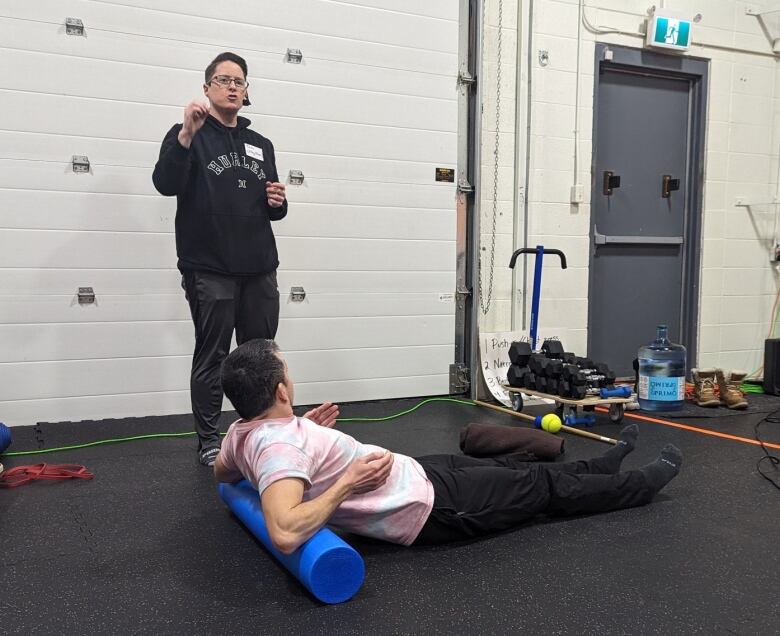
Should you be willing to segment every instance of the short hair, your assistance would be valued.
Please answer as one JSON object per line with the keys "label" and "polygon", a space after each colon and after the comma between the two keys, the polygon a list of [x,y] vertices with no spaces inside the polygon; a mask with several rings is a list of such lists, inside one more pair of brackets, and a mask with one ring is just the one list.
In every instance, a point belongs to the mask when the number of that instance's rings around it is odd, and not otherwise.
{"label": "short hair", "polygon": [[246,79],[248,75],[248,69],[246,61],[241,57],[234,53],[230,52],[224,52],[215,57],[214,59],[207,67],[205,71],[205,83],[208,83],[212,78],[217,66],[221,63],[227,61],[237,64],[242,70],[244,75],[244,79]]}
{"label": "short hair", "polygon": [[242,344],[229,354],[222,364],[221,379],[223,390],[240,417],[245,420],[250,420],[267,412],[276,402],[276,389],[285,379],[285,365],[278,353],[280,348],[273,340],[255,339]]}

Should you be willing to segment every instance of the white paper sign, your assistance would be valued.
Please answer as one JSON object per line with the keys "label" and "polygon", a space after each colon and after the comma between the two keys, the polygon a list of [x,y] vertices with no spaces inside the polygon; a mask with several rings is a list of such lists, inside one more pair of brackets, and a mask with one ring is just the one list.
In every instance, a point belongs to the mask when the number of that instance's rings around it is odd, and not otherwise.
{"label": "white paper sign", "polygon": [[501,332],[497,333],[486,333],[480,334],[480,356],[482,372],[485,382],[495,399],[509,407],[512,405],[509,394],[501,385],[507,381],[507,371],[511,363],[508,356],[508,350],[512,343],[522,339],[525,334],[521,332]]}
{"label": "white paper sign", "polygon": [[[507,383],[507,371],[511,364],[508,353],[509,348],[513,342],[526,339],[530,341],[525,331],[486,333],[480,334],[480,363],[485,383],[495,399],[509,407],[512,406],[510,394],[502,385]],[[553,334],[537,335],[537,347],[541,347],[544,337],[551,337]],[[545,398],[543,402],[551,402]]]}

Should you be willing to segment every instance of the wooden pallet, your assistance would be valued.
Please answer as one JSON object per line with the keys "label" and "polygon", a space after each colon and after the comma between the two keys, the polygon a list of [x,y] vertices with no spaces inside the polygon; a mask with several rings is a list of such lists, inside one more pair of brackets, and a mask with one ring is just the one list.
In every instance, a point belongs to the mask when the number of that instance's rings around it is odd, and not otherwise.
{"label": "wooden pallet", "polygon": [[554,401],[556,405],[556,409],[560,409],[564,415],[572,411],[576,414],[578,408],[605,406],[609,409],[609,416],[612,421],[617,423],[622,422],[625,408],[624,405],[632,401],[632,398],[603,398],[596,396],[589,396],[579,400],[560,396],[529,389],[512,387],[506,384],[502,384],[502,387],[510,393],[520,397],[519,409],[516,404],[516,410],[522,410],[523,405],[522,394],[529,395]]}

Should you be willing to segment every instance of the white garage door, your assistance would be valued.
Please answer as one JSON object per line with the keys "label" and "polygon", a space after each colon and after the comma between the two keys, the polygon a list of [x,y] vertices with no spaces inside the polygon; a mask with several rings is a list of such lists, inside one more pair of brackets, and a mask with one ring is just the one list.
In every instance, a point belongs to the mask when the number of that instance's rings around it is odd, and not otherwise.
{"label": "white garage door", "polygon": [[[280,177],[298,169],[306,175],[302,186],[288,185],[290,209],[287,219],[275,224],[280,254],[281,319],[278,340],[288,356],[301,404],[333,399],[342,401],[446,393],[454,349],[454,305],[447,298],[455,289],[455,185],[435,181],[435,168],[456,168],[458,3],[451,0],[290,0],[280,1],[130,0],[112,2],[77,0],[0,1],[0,268],[0,420],[12,425],[45,421],[188,412],[193,330],[175,266],[174,200],[156,194],[150,179],[163,134],[180,119],[184,104],[202,95],[203,69],[216,54],[231,49],[249,61],[252,106],[241,112],[276,145]],[[86,37],[65,34],[66,16],[83,21]],[[91,171],[77,175],[70,162],[73,155],[88,156]],[[80,306],[75,292],[92,286],[97,302]],[[302,64],[286,62],[287,48],[301,49]],[[291,302],[290,287],[305,287],[305,302]]]}

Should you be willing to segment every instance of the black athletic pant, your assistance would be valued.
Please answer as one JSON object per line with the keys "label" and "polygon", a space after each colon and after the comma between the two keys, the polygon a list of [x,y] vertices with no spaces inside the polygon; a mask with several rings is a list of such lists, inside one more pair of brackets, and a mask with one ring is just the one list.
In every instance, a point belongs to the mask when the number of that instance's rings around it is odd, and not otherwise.
{"label": "black athletic pant", "polygon": [[414,544],[434,544],[470,539],[510,529],[539,514],[564,515],[595,513],[642,505],[650,502],[656,492],[648,483],[643,473],[636,471],[603,475],[598,459],[565,463],[529,463],[519,458],[476,458],[452,455],[434,455],[417,458],[434,488],[434,503],[432,511]]}
{"label": "black athletic pant", "polygon": [[194,324],[196,341],[192,364],[190,388],[192,408],[199,441],[198,450],[219,446],[218,420],[220,416],[223,398],[220,376],[222,362],[228,354],[234,329],[238,345],[255,338],[274,339],[277,331],[279,316],[279,297],[276,272],[261,275],[245,276],[232,276],[203,271],[184,271],[182,281]]}

